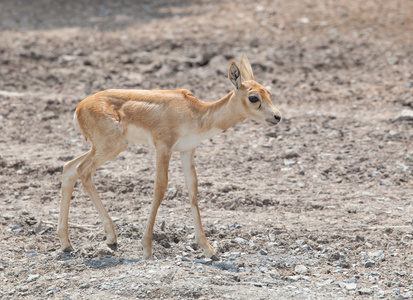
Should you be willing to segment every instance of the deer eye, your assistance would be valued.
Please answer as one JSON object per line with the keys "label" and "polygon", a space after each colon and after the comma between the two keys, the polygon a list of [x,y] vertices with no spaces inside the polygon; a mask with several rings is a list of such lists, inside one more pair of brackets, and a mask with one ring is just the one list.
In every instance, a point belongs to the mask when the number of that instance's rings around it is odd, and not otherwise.
{"label": "deer eye", "polygon": [[249,98],[248,98],[251,103],[257,103],[259,100],[259,98],[255,96],[249,96]]}

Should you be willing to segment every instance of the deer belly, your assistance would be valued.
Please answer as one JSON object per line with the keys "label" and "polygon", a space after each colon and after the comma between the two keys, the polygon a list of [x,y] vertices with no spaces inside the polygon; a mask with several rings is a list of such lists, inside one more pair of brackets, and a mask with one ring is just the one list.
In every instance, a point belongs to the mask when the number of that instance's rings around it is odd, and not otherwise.
{"label": "deer belly", "polygon": [[130,124],[127,128],[126,132],[125,137],[128,143],[129,144],[142,143],[147,144],[151,146],[154,146],[152,136],[149,131],[146,130],[140,127],[135,126]]}
{"label": "deer belly", "polygon": [[202,140],[210,138],[216,134],[222,131],[221,129],[214,129],[216,128],[212,129],[212,130],[194,135],[190,135],[179,138],[175,144],[173,148],[173,151],[180,152],[189,150],[194,148],[198,146],[202,141]]}

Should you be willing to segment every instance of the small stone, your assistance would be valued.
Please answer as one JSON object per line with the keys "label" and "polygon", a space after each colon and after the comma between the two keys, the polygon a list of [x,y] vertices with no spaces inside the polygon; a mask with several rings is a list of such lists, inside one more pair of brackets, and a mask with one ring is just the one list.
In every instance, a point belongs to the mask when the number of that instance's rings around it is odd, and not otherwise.
{"label": "small stone", "polygon": [[391,66],[398,64],[399,60],[399,58],[397,57],[388,57],[387,59],[387,63]]}
{"label": "small stone", "polygon": [[246,240],[242,238],[235,238],[234,241],[235,242],[239,244],[246,243]]}
{"label": "small stone", "polygon": [[367,242],[365,244],[366,248],[367,248],[371,249],[373,246],[371,243]]}
{"label": "small stone", "polygon": [[28,251],[25,251],[27,256],[30,258],[37,257],[38,255],[37,253],[31,250],[26,250]]}
{"label": "small stone", "polygon": [[333,281],[335,280],[329,279],[325,280],[322,284],[325,285],[329,285],[335,282]]}
{"label": "small stone", "polygon": [[373,193],[368,191],[364,191],[363,193],[362,191],[362,195],[370,197],[374,197],[376,195]]}
{"label": "small stone", "polygon": [[308,272],[307,268],[303,265],[297,265],[294,270],[296,272],[294,273],[301,274],[306,274]]}
{"label": "small stone", "polygon": [[296,161],[295,160],[291,160],[285,159],[284,161],[284,165],[289,166],[296,164]]}
{"label": "small stone", "polygon": [[375,257],[379,257],[384,253],[381,251],[378,251],[374,252],[368,252],[368,256],[372,258]]}
{"label": "small stone", "polygon": [[32,274],[31,276],[30,274],[27,280],[29,282],[31,282],[36,280],[41,276],[37,274]]}
{"label": "small stone", "polygon": [[297,22],[303,24],[308,24],[310,21],[310,19],[306,17],[301,17],[303,18],[299,18],[298,17]]}
{"label": "small stone", "polygon": [[114,250],[113,252],[110,248],[105,247],[104,249],[102,245],[102,248],[100,248],[95,251],[94,250],[93,256],[98,256],[102,257],[107,256],[112,256],[114,254]]}
{"label": "small stone", "polygon": [[[234,222],[231,226],[230,224],[230,228],[240,228],[243,227],[239,224],[238,223],[238,222]],[[238,198],[237,197],[234,201],[237,203],[238,202]]]}
{"label": "small stone", "polygon": [[357,208],[356,207],[352,207],[348,209],[347,212],[350,213],[355,213],[353,214],[357,213]]}
{"label": "small stone", "polygon": [[212,265],[212,259],[206,258],[204,259],[199,259],[195,260],[195,263],[203,264],[208,265]]}
{"label": "small stone", "polygon": [[396,121],[412,121],[413,119],[413,110],[409,109],[405,109],[393,120]]}
{"label": "small stone", "polygon": [[339,260],[340,258],[340,254],[339,252],[335,252],[333,253],[329,256],[329,260],[330,262]]}
{"label": "small stone", "polygon": [[85,283],[79,286],[81,289],[86,289],[90,287],[92,285],[89,283]]}
{"label": "small stone", "polygon": [[250,45],[251,47],[256,48],[259,46],[260,42],[261,41],[257,38],[255,38],[251,40]]}
{"label": "small stone", "polygon": [[365,265],[366,268],[370,268],[374,266],[375,262],[370,260],[366,262]]}
{"label": "small stone", "polygon": [[9,220],[14,218],[14,216],[10,214],[3,214],[2,216],[5,220]]}
{"label": "small stone", "polygon": [[399,295],[398,299],[411,299],[413,297],[412,292],[405,292],[407,293],[402,293],[404,294]]}
{"label": "small stone", "polygon": [[336,37],[340,35],[339,31],[337,29],[333,28],[331,29],[329,29],[328,32],[329,35],[332,36]]}
{"label": "small stone", "polygon": [[204,259],[198,259],[194,261],[195,263],[204,264],[206,263]]}
{"label": "small stone", "polygon": [[344,287],[348,290],[355,290],[357,288],[357,284],[355,283],[349,283]]}
{"label": "small stone", "polygon": [[188,246],[184,247],[187,248],[185,249],[191,252],[195,252],[195,251],[192,247]]}
{"label": "small stone", "polygon": [[297,276],[289,276],[288,279],[290,281],[295,282],[301,279],[301,276],[299,275],[295,275]]}
{"label": "small stone", "polygon": [[268,252],[266,250],[262,249],[260,251],[261,256],[262,255],[268,255]]}
{"label": "small stone", "polygon": [[306,244],[302,246],[302,249],[308,251],[312,250],[312,248],[308,245]]}
{"label": "small stone", "polygon": [[182,261],[188,262],[192,261],[186,257],[182,257]]}
{"label": "small stone", "polygon": [[370,295],[374,292],[369,288],[362,288],[358,290],[358,293],[361,295]]}
{"label": "small stone", "polygon": [[16,290],[20,292],[25,292],[29,290],[28,286],[18,286],[17,285]]}
{"label": "small stone", "polygon": [[351,264],[350,263],[346,261],[342,261],[342,263],[341,261],[339,265],[343,268],[348,269],[352,268],[351,267]]}
{"label": "small stone", "polygon": [[392,182],[391,181],[386,179],[382,179],[381,181],[380,179],[380,185],[385,186],[392,186]]}
{"label": "small stone", "polygon": [[161,245],[165,248],[171,248],[171,245],[167,240],[163,240],[161,243]]}
{"label": "small stone", "polygon": [[11,231],[15,233],[18,233],[22,231],[22,230],[18,225],[14,225],[11,227]]}

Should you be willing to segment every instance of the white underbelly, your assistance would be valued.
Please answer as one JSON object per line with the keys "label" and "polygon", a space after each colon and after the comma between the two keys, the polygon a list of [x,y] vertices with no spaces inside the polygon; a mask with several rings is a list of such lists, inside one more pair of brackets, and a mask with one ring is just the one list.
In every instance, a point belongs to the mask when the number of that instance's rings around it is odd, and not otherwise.
{"label": "white underbelly", "polygon": [[142,143],[147,144],[151,146],[154,146],[152,135],[151,136],[150,132],[140,127],[135,126],[133,125],[129,125],[126,132],[125,137],[126,141],[127,140],[128,144]]}
{"label": "white underbelly", "polygon": [[223,130],[216,128],[214,128],[209,131],[202,133],[194,135],[189,135],[179,138],[173,147],[173,151],[180,152],[185,151],[196,148],[203,140],[210,138]]}

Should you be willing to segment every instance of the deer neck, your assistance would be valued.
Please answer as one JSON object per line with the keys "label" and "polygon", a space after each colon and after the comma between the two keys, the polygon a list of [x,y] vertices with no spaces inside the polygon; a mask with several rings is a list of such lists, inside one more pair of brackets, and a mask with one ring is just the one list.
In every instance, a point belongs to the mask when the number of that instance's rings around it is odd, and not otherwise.
{"label": "deer neck", "polygon": [[232,91],[222,98],[220,100],[207,104],[206,114],[204,116],[204,123],[207,127],[212,128],[218,128],[222,130],[226,130],[236,124],[246,119],[242,111],[242,105],[239,100],[239,96],[236,92]]}

